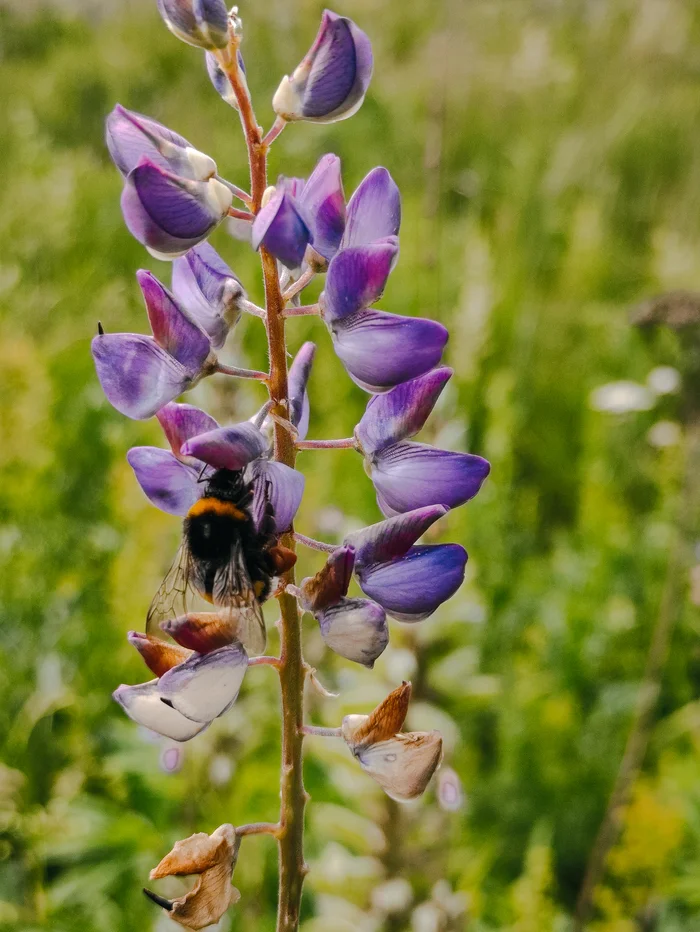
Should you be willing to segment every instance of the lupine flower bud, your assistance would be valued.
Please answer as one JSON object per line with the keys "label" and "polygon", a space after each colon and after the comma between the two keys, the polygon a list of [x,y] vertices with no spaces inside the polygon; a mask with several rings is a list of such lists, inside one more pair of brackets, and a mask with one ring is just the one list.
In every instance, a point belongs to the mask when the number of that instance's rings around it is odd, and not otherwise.
{"label": "lupine flower bud", "polygon": [[201,181],[214,177],[217,171],[216,164],[209,156],[193,148],[187,140],[156,121],[116,104],[106,121],[106,141],[112,160],[125,178],[138,164],[145,157],[164,170],[170,171],[184,178]]}
{"label": "lupine flower bud", "polygon": [[360,310],[368,307],[379,299],[383,293],[388,277],[394,266],[398,255],[398,241],[393,237],[385,242],[343,249],[331,260],[328,269],[325,287],[320,299],[324,319],[328,322],[340,320]]}
{"label": "lupine flower bud", "polygon": [[113,698],[121,706],[132,721],[158,734],[180,742],[187,741],[203,731],[207,725],[189,719],[169,705],[163,702],[158,686],[158,679],[134,686],[122,685],[113,692]]}
{"label": "lupine flower bud", "polygon": [[337,654],[349,660],[363,665],[371,669],[379,656],[383,653],[389,642],[389,633],[384,609],[373,600],[358,598],[342,598],[336,603],[314,613],[318,621],[322,637],[326,645]]}
{"label": "lupine flower bud", "polygon": [[310,218],[314,249],[327,260],[332,259],[339,247],[345,227],[346,210],[340,168],[340,159],[332,154],[327,154],[320,159],[299,196],[299,203]]}
{"label": "lupine flower bud", "polygon": [[311,241],[310,221],[292,194],[280,191],[273,194],[267,203],[260,211],[253,222],[252,235],[252,245],[256,250],[263,246],[288,269],[293,270],[300,268],[307,246]]}
{"label": "lupine flower bud", "polygon": [[218,922],[229,907],[240,899],[240,892],[230,884],[236,864],[241,840],[232,825],[224,824],[209,836],[204,833],[198,833],[176,843],[173,849],[150,873],[150,880],[156,880],[168,876],[182,876],[197,875],[198,879],[194,887],[188,893],[173,900],[169,900],[148,890],[143,890],[151,900],[164,909],[168,917],[188,929],[199,930]]}
{"label": "lupine flower bud", "polygon": [[127,177],[121,200],[122,210],[127,227],[135,238],[144,245],[154,257],[167,260],[183,255],[190,249],[203,241],[227,215],[234,196],[229,188],[213,177],[203,181],[186,178],[164,169],[148,158],[144,156]]}
{"label": "lupine flower bud", "polygon": [[107,334],[101,331],[93,340],[91,347],[99,380],[107,398],[118,411],[133,419],[145,419],[150,417],[166,404],[195,385],[206,372],[211,360],[211,348],[208,336],[179,306],[172,295],[151,273],[141,270],[137,275],[146,304],[153,337],[136,334]]}
{"label": "lupine flower bud", "polygon": [[225,48],[228,43],[228,13],[223,0],[158,0],[158,9],[170,31],[181,40],[191,45],[206,49]]}
{"label": "lupine flower bud", "polygon": [[312,47],[291,76],[284,77],[273,98],[273,108],[278,115],[288,121],[305,120],[315,122],[332,122],[348,118],[357,111],[362,103],[371,78],[373,64],[370,40],[351,20],[326,10],[323,14],[320,28]]}
{"label": "lupine flower bud", "polygon": [[172,285],[174,296],[191,316],[208,334],[213,348],[218,349],[223,345],[229,332],[239,321],[241,314],[241,303],[247,296],[238,278],[209,243],[201,243],[173,262]]}
{"label": "lupine flower bud", "polygon": [[410,684],[404,683],[390,694],[370,715],[352,715],[344,717],[342,725],[342,736],[365,772],[378,782],[390,797],[401,802],[416,798],[424,792],[442,757],[442,738],[438,731],[401,734],[400,730],[405,719],[410,697]]}
{"label": "lupine flower bud", "polygon": [[297,353],[289,369],[288,378],[288,386],[290,410],[290,420],[297,429],[299,439],[303,440],[307,436],[310,414],[310,408],[307,387],[312,367],[316,349],[315,343],[305,342]]}
{"label": "lupine flower bud", "polygon": [[341,249],[365,245],[398,235],[401,219],[401,196],[397,186],[387,169],[383,167],[376,167],[364,178],[353,194],[347,206],[347,217],[345,229],[341,244]]}

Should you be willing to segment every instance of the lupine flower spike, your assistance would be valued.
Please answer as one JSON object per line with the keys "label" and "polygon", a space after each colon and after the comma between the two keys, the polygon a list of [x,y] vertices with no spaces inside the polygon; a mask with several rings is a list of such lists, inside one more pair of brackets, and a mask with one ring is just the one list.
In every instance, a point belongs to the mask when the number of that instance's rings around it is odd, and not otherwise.
{"label": "lupine flower spike", "polygon": [[[280,674],[283,758],[280,821],[230,825],[180,841],[151,873],[152,881],[179,874],[197,876],[193,889],[174,900],[149,889],[145,894],[183,928],[198,929],[217,923],[240,894],[230,885],[243,835],[271,834],[280,842],[279,924],[287,932],[297,930],[303,877],[304,792],[301,741],[306,734],[342,738],[362,770],[396,801],[412,800],[424,793],[442,758],[442,738],[437,731],[403,732],[412,686],[404,682],[369,714],[347,714],[336,729],[301,724],[305,677],[331,702],[303,657],[302,614],[311,615],[329,652],[371,670],[388,646],[393,621],[416,623],[428,618],[457,592],[465,576],[467,550],[437,537],[450,512],[476,496],[489,473],[489,464],[476,453],[442,450],[414,439],[426,424],[453,373],[442,362],[449,334],[439,321],[393,313],[375,306],[391,297],[390,279],[400,257],[401,195],[388,169],[372,168],[346,203],[339,157],[325,153],[306,177],[281,175],[271,184],[267,174],[267,151],[287,123],[340,121],[354,114],[366,97],[374,63],[369,38],[351,19],[325,10],[316,39],[298,66],[281,81],[272,102],[276,120],[264,134],[254,114],[241,53],[242,22],[235,7],[228,11],[222,0],[156,0],[165,25],[181,40],[202,50],[213,87],[240,115],[250,163],[238,170],[252,184],[249,192],[219,175],[214,159],[156,120],[117,105],[107,118],[105,142],[124,183],[121,204],[127,229],[154,257],[173,263],[170,289],[146,269],[137,273],[152,334],[106,332],[101,323],[91,345],[97,376],[111,406],[131,419],[158,419],[164,443],[131,447],[126,458],[147,501],[181,524],[181,545],[138,630],[126,636],[150,671],[145,683],[114,685],[114,699],[133,722],[168,740],[159,757],[165,770],[179,767],[180,745],[217,726],[259,665],[273,666]],[[313,540],[294,529],[306,486],[296,455],[315,448],[354,448],[361,455],[379,507],[366,526],[348,530],[337,546]],[[317,343],[304,342],[288,367],[287,318],[314,314],[350,378],[370,396],[352,437],[341,440],[307,440],[313,421],[309,389]],[[250,407],[243,392],[234,396],[234,415],[219,421],[200,407],[177,401],[213,373],[256,380],[267,387],[269,399]],[[221,363],[216,354],[235,339],[235,328],[245,310],[264,331],[270,371],[243,370]],[[261,253],[267,307],[253,306],[233,268],[242,268],[230,250],[251,248]],[[263,656],[267,633],[264,605],[278,598],[280,656]],[[297,586],[294,573],[297,541],[324,553],[323,560]],[[211,245],[208,238],[226,218],[237,243]],[[443,808],[458,808],[444,788],[461,783],[451,770],[438,795]],[[301,294],[317,276],[323,276],[316,304],[303,304]],[[246,209],[232,207],[235,196]]]}

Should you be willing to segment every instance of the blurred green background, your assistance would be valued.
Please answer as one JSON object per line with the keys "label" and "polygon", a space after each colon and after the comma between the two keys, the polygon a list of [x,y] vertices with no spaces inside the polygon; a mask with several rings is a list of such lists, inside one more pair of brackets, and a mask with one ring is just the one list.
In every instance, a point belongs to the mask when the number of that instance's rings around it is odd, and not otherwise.
{"label": "blurred green background", "polygon": [[[273,147],[271,173],[306,175],[326,150],[342,156],[347,194],[374,164],[387,165],[403,191],[402,255],[382,303],[387,310],[436,317],[452,330],[446,360],[457,372],[423,439],[487,455],[494,470],[479,498],[441,522],[442,539],[463,541],[470,553],[467,581],[458,595],[420,626],[392,625],[391,644],[371,674],[325,652],[313,620],[305,619],[306,653],[338,700],[309,696],[309,719],[333,726],[349,711],[366,711],[404,677],[416,687],[408,725],[443,730],[448,767],[461,779],[462,797],[452,806],[432,786],[418,805],[399,807],[361,774],[340,741],[307,741],[309,875],[304,902],[304,932],[563,932],[571,927],[576,898],[634,720],[653,631],[671,633],[668,655],[657,643],[659,697],[643,737],[650,741],[593,900],[592,929],[603,932],[700,930],[700,567],[694,570],[698,471],[692,467],[694,349],[687,331],[645,336],[629,322],[629,308],[660,291],[700,288],[700,9],[694,0],[349,0],[334,8],[355,18],[373,40],[377,68],[368,98],[356,118],[328,127],[292,125]],[[88,349],[99,318],[108,330],[147,330],[134,272],[142,266],[170,274],[129,236],[119,211],[120,180],[103,145],[103,118],[116,101],[165,122],[216,158],[222,175],[245,184],[246,168],[236,114],[211,91],[199,54],[168,34],[150,1],[69,6],[0,5],[0,375],[0,929],[128,932],[175,929],[140,893],[149,871],[177,838],[221,824],[275,819],[278,803],[278,700],[272,671],[252,670],[234,710],[179,754],[135,728],[109,698],[115,686],[147,678],[124,633],[142,628],[145,610],[178,542],[179,523],[146,503],[124,458],[130,445],[162,442],[156,423],[128,422],[103,400]],[[270,126],[272,91],[311,43],[323,4],[314,0],[242,2],[248,75],[261,122]],[[348,528],[379,519],[370,484],[352,450],[301,454],[308,485],[298,528],[334,542]],[[320,347],[311,384],[312,437],[348,437],[367,400],[337,365],[321,321],[301,319],[289,325],[291,349],[312,338]],[[274,926],[277,856],[270,838],[244,840],[235,882],[244,895],[219,928],[265,932]],[[260,389],[218,377],[189,396],[222,420],[247,418],[261,402]],[[219,229],[213,241],[258,300],[261,290],[256,255]],[[245,320],[230,341],[230,361],[260,367],[265,361],[261,326]],[[302,575],[319,565],[308,555]]]}

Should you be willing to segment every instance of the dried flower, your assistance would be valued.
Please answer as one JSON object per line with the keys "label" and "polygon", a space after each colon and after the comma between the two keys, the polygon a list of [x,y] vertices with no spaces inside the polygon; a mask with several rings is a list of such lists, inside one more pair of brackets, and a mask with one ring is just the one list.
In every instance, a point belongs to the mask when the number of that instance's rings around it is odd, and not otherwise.
{"label": "dried flower", "polygon": [[168,917],[188,929],[199,930],[218,922],[229,907],[240,899],[240,892],[230,884],[236,864],[241,840],[231,824],[223,824],[209,836],[205,833],[198,833],[176,843],[172,850],[150,873],[150,880],[157,880],[169,876],[199,875],[195,886],[186,894],[171,901],[146,889],[144,893],[167,912]]}

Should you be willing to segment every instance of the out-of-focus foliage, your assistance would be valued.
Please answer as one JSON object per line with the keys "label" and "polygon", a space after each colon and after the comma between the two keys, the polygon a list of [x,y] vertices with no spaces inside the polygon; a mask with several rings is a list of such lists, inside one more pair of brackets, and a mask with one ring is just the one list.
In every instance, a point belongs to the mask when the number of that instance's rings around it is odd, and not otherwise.
{"label": "out-of-focus foliage", "polygon": [[[353,16],[372,38],[378,68],[366,104],[351,123],[289,128],[274,146],[271,169],[304,176],[328,149],[341,155],[348,193],[374,163],[389,166],[405,195],[401,260],[382,304],[389,310],[434,316],[452,328],[447,360],[457,372],[425,439],[482,453],[493,462],[492,477],[477,500],[447,518],[441,533],[468,546],[471,558],[466,587],[432,619],[415,627],[392,625],[392,644],[371,674],[329,655],[307,618],[308,659],[340,699],[309,698],[309,717],[331,726],[349,711],[364,711],[404,677],[413,679],[416,698],[408,725],[444,730],[448,762],[462,779],[466,800],[459,812],[441,810],[433,787],[419,804],[400,808],[359,772],[339,742],[309,739],[305,775],[310,794],[305,932],[553,931],[565,928],[625,745],[669,558],[683,463],[678,395],[651,396],[650,408],[618,416],[590,406],[591,391],[621,378],[643,383],[658,364],[682,366],[682,341],[669,338],[647,344],[628,322],[628,306],[655,292],[700,286],[700,10],[694,0],[481,0],[347,0],[337,11]],[[176,547],[179,523],[146,504],[124,459],[129,445],[161,442],[156,425],[123,419],[102,398],[87,348],[99,318],[108,330],[146,329],[133,273],[140,265],[167,274],[127,233],[118,210],[120,182],[102,143],[103,117],[116,101],[160,119],[215,157],[224,176],[245,184],[244,154],[235,114],[212,93],[198,53],[173,40],[157,18],[155,2],[90,6],[88,16],[0,7],[0,153],[0,748],[0,927],[35,932],[129,932],[170,927],[139,891],[149,871],[177,838],[222,823],[276,818],[279,709],[271,670],[251,669],[234,710],[174,759],[138,730],[109,699],[117,684],[147,678],[124,633],[142,627],[145,608]],[[596,932],[700,930],[700,618],[684,586],[649,752],[596,900]],[[268,126],[273,87],[308,47],[322,2],[241,2],[248,73],[261,120]],[[379,516],[358,458],[350,451],[301,454],[308,482],[299,528],[330,540]],[[336,363],[319,320],[292,321],[292,349],[309,337],[321,345],[312,382],[312,437],[348,436],[366,401]],[[273,928],[277,870],[270,838],[244,840],[235,880],[244,897],[220,927],[259,932]],[[259,400],[258,389],[219,378],[199,387],[191,397],[221,418],[250,416]],[[215,243],[259,299],[256,256],[219,230]],[[250,320],[232,338],[231,360],[260,367],[265,351],[258,322]]]}

